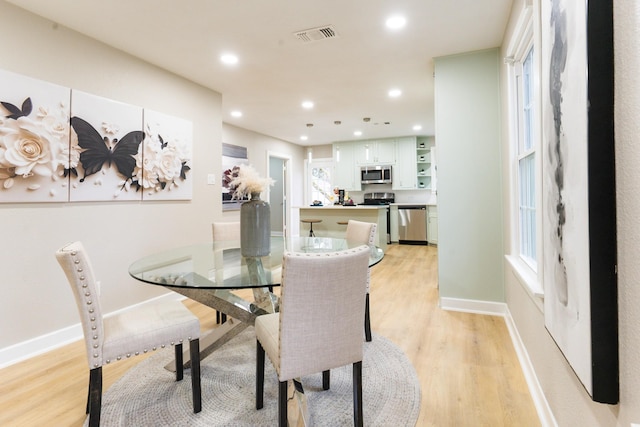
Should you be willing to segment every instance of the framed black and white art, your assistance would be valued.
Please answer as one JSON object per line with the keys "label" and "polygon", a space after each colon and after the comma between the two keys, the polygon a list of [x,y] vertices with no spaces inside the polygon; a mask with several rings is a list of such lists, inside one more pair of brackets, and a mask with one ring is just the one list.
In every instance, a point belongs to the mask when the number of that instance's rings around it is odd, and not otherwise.
{"label": "framed black and white art", "polygon": [[541,0],[541,67],[543,147],[542,154],[543,192],[543,269],[545,325],[593,401],[614,404],[619,399],[618,370],[617,296],[613,91],[613,0]]}

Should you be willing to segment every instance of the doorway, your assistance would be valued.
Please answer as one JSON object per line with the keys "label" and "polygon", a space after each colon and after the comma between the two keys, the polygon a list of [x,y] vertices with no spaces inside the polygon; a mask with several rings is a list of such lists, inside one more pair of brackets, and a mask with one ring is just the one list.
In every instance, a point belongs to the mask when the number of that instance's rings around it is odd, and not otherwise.
{"label": "doorway", "polygon": [[287,171],[291,158],[286,155],[268,152],[268,176],[274,180],[274,185],[269,188],[269,194],[268,198],[270,206],[271,222],[271,235],[276,236],[283,236],[287,235],[287,226],[289,222],[288,203],[288,196],[290,187],[288,175]]}

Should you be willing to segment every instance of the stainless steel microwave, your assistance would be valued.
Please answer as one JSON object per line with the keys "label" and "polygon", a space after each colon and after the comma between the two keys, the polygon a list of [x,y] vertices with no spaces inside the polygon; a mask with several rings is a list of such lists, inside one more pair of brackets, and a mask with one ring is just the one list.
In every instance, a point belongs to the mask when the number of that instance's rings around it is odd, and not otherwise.
{"label": "stainless steel microwave", "polygon": [[361,167],[361,184],[381,184],[392,183],[392,165],[373,165],[371,166],[365,166]]}

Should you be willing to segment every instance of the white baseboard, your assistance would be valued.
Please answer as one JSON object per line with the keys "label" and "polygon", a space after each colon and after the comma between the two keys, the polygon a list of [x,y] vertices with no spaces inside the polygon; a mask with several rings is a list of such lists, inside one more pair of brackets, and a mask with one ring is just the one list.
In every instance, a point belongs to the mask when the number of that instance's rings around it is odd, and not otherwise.
{"label": "white baseboard", "polygon": [[[37,337],[0,349],[0,369],[66,345],[78,340],[82,339],[83,335],[81,324],[77,323],[68,327]],[[169,293],[120,309],[108,314],[111,315],[123,312],[139,306],[164,299],[180,300],[185,298],[177,293],[169,292]]]}
{"label": "white baseboard", "polygon": [[538,380],[536,374],[525,347],[522,341],[507,305],[503,303],[461,299],[451,298],[440,298],[440,307],[445,310],[465,312],[479,314],[503,316],[518,358],[541,423],[542,427],[557,427],[557,423]]}
{"label": "white baseboard", "polygon": [[471,300],[452,298],[447,298],[441,297],[439,303],[440,307],[445,310],[491,315],[495,315],[504,316],[507,310],[507,307],[505,303],[475,300]]}
{"label": "white baseboard", "polygon": [[542,427],[558,427],[557,423],[540,384],[538,380],[533,366],[523,343],[508,307],[504,317],[508,329],[518,358],[524,375],[541,423]]}

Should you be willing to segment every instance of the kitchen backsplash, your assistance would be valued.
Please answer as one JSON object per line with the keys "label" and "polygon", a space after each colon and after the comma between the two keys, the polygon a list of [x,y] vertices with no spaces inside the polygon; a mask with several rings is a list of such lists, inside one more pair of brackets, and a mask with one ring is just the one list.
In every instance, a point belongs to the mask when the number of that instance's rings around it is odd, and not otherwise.
{"label": "kitchen backsplash", "polygon": [[395,203],[414,203],[436,205],[437,203],[437,196],[429,190],[392,190],[391,185],[381,184],[362,185],[363,191],[348,191],[349,195],[357,204],[364,202],[364,193],[379,192],[393,192],[395,195]]}

